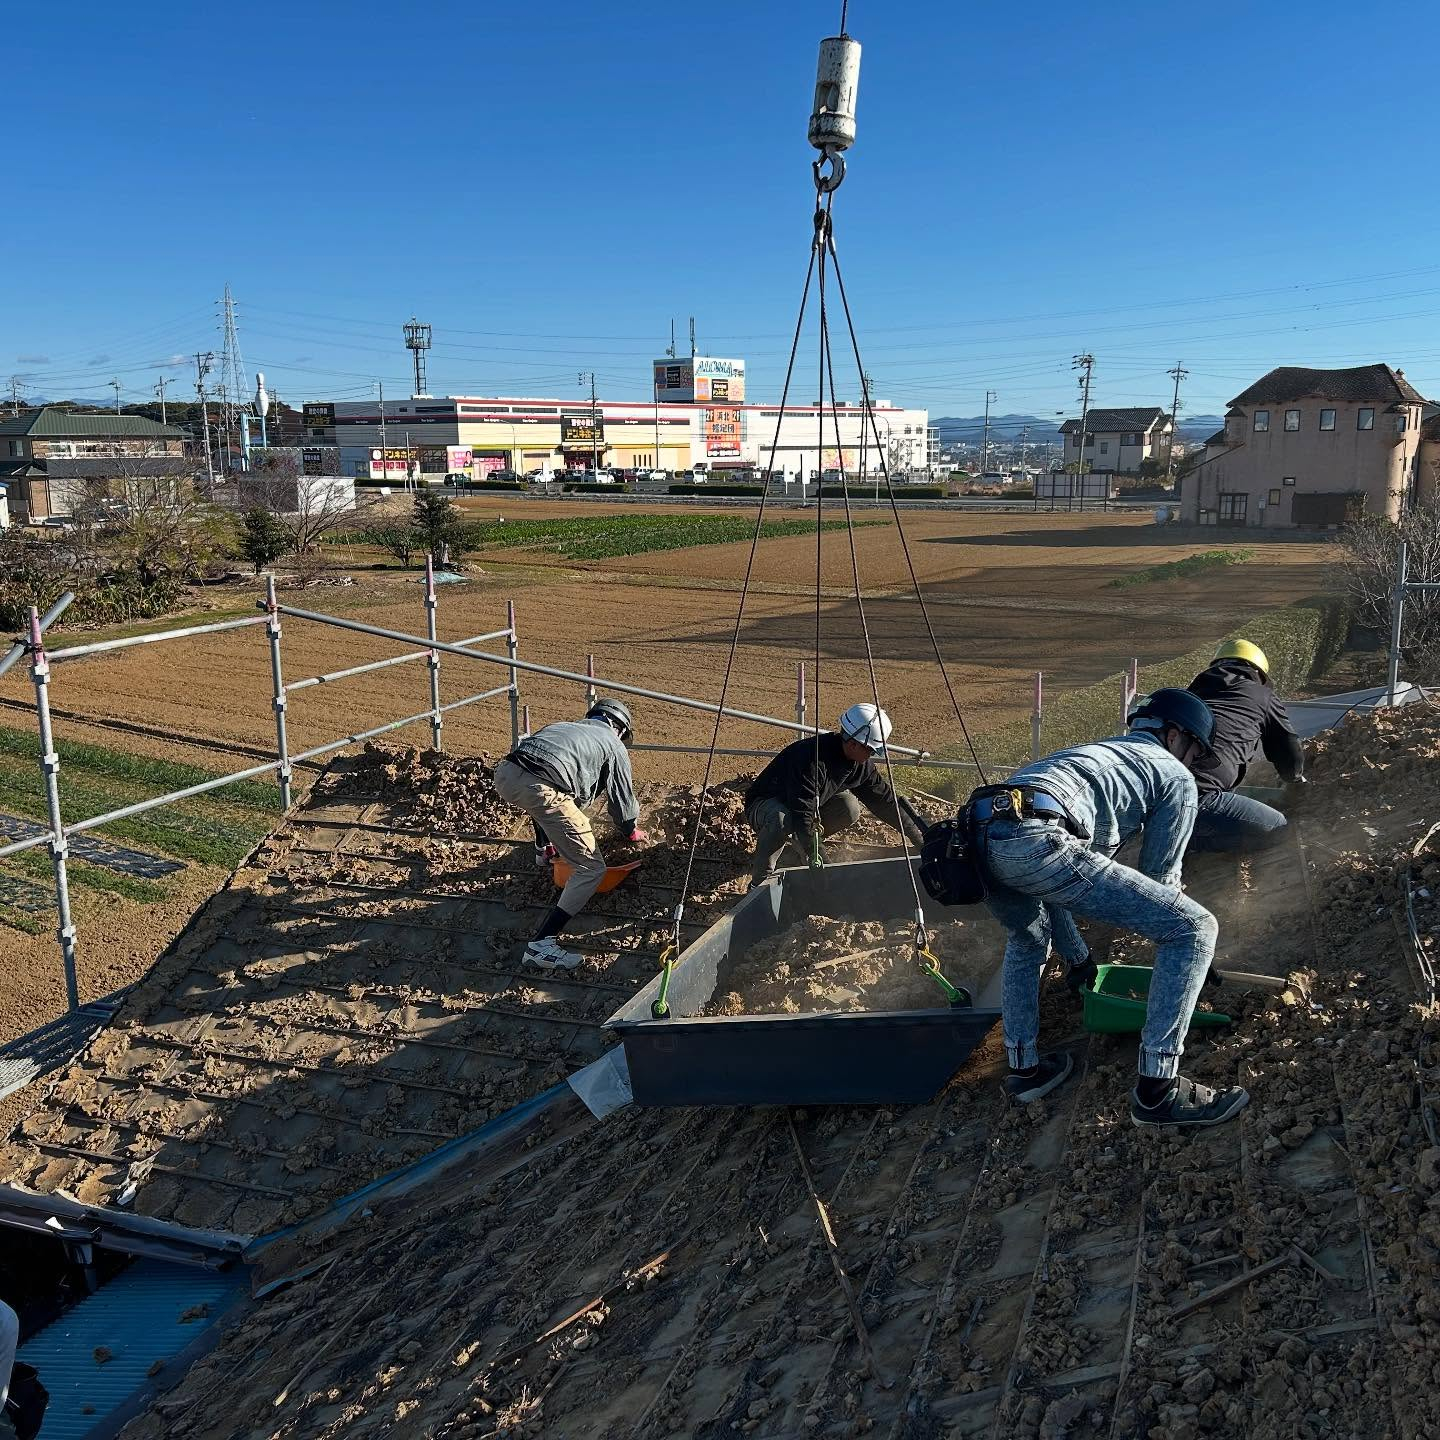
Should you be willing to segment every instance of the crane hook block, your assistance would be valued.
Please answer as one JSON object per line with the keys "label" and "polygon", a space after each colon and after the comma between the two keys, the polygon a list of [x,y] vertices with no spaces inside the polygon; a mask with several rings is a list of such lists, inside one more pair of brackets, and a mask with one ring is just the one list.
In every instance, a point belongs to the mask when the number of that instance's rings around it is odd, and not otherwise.
{"label": "crane hook block", "polygon": [[814,107],[809,123],[808,139],[813,146],[827,156],[838,154],[850,148],[856,137],[856,103],[861,53],[861,44],[847,35],[824,38],[820,45]]}

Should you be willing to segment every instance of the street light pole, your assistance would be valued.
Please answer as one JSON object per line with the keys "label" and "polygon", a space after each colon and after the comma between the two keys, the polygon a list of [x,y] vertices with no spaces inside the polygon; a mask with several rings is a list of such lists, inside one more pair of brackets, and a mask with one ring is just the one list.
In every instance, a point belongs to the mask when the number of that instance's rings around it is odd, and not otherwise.
{"label": "street light pole", "polygon": [[583,389],[588,378],[590,390],[592,441],[592,473],[598,477],[599,467],[598,425],[595,380],[595,375],[593,371],[579,371],[578,382]]}

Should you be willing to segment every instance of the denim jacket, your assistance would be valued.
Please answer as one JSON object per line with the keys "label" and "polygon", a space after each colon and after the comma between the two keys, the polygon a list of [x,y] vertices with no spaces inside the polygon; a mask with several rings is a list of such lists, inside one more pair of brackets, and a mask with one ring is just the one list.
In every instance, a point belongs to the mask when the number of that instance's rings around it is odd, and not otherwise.
{"label": "denim jacket", "polygon": [[1157,882],[1173,889],[1180,888],[1182,861],[1197,815],[1197,786],[1189,770],[1150,732],[1133,733],[1061,751],[1024,767],[1011,777],[1012,783],[1036,786],[1064,806],[1068,814],[1092,835],[1092,848],[1108,854],[1143,827],[1144,835],[1138,869]]}
{"label": "denim jacket", "polygon": [[611,819],[619,831],[627,834],[634,829],[639,813],[628,752],[615,730],[602,718],[550,723],[521,741],[515,750],[538,763],[561,791],[572,796],[583,810],[604,790]]}

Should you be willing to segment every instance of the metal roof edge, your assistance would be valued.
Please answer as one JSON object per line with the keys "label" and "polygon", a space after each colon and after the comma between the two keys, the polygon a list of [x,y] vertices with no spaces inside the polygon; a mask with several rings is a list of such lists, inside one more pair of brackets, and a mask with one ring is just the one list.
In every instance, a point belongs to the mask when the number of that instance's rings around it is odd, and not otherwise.
{"label": "metal roof edge", "polygon": [[241,1261],[252,1236],[195,1228],[122,1211],[113,1207],[86,1204],[61,1191],[42,1193],[11,1183],[0,1183],[0,1225],[63,1239],[87,1242],[126,1254],[164,1260],[179,1264],[219,1269]]}

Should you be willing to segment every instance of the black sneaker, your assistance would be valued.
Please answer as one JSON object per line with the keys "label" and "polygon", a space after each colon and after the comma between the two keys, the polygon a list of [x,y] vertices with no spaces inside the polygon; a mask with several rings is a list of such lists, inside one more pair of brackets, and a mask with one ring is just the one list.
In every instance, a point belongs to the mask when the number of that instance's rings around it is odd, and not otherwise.
{"label": "black sneaker", "polygon": [[1154,1106],[1146,1106],[1140,1102],[1137,1091],[1132,1091],[1130,1108],[1132,1121],[1136,1126],[1167,1126],[1197,1128],[1219,1125],[1233,1119],[1249,1102],[1249,1092],[1240,1087],[1228,1087],[1218,1091],[1178,1076],[1164,1099]]}
{"label": "black sneaker", "polygon": [[1047,1095],[1064,1082],[1073,1071],[1073,1058],[1070,1053],[1061,1051],[1041,1056],[1036,1071],[1031,1074],[1012,1072],[1003,1082],[1007,1098],[1022,1104],[1030,1103]]}
{"label": "black sneaker", "polygon": [[1082,996],[1084,992],[1092,989],[1098,976],[1098,967],[1092,958],[1087,958],[1069,967],[1066,971],[1064,981],[1067,989],[1078,998]]}

